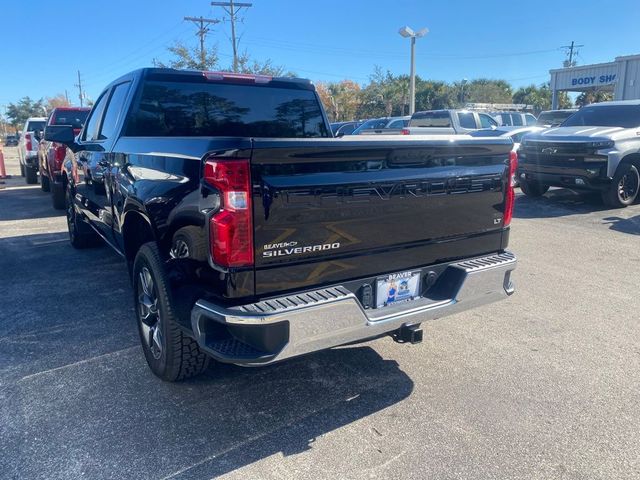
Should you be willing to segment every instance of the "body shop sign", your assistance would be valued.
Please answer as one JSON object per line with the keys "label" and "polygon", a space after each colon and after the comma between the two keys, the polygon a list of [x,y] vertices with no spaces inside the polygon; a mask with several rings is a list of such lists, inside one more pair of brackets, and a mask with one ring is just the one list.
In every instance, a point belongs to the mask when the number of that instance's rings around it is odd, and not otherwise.
{"label": "body shop sign", "polygon": [[597,76],[586,76],[582,77],[572,78],[571,81],[572,86],[589,86],[596,85],[609,84],[614,82],[616,78],[616,74],[605,74]]}

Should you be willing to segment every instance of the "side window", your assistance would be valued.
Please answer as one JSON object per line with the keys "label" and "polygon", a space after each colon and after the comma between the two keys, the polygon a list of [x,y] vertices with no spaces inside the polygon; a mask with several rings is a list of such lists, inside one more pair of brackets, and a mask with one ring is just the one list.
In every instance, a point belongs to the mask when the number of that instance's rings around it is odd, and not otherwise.
{"label": "side window", "polygon": [[459,122],[461,126],[461,127],[469,129],[476,129],[476,126],[474,117],[473,113],[469,112],[464,113],[460,112],[456,115],[458,115]]}
{"label": "side window", "polygon": [[489,115],[480,113],[479,117],[481,128],[487,128],[496,127],[498,126],[496,121],[492,118]]}
{"label": "side window", "polygon": [[108,139],[113,137],[118,120],[122,117],[124,105],[129,88],[130,83],[126,82],[118,85],[113,89],[100,130],[99,139],[102,140]]}
{"label": "side window", "polygon": [[518,113],[513,113],[515,114],[511,114],[512,119],[514,127],[515,126],[522,126],[523,124],[522,114]]}
{"label": "side window", "polygon": [[526,114],[525,117],[527,126],[535,125],[537,121],[536,117],[534,115],[530,114]]}
{"label": "side window", "polygon": [[92,110],[89,118],[85,126],[82,138],[83,141],[96,141],[98,138],[98,125],[108,98],[108,96],[105,91],[94,106]]}
{"label": "side window", "polygon": [[401,120],[396,120],[391,122],[387,127],[387,128],[394,129],[398,129],[403,128],[404,125],[403,124],[404,121],[400,119]]}

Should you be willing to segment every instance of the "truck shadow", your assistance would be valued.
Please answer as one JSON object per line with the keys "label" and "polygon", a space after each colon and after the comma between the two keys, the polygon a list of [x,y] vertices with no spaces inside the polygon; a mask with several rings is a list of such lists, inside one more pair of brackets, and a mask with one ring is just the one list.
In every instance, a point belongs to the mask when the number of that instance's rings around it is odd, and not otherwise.
{"label": "truck shadow", "polygon": [[[5,442],[0,470],[9,472],[9,478],[137,478],[213,478],[274,455],[294,455],[314,448],[314,440],[405,400],[413,390],[413,382],[394,361],[384,359],[368,345],[337,348],[262,368],[247,368],[218,364],[196,379],[176,384],[161,382],[148,369],[139,343],[131,294],[124,262],[106,248],[75,251],[66,240],[66,233],[0,238],[0,284],[5,285],[5,298],[12,299],[0,311],[0,431]],[[365,445],[385,442],[380,433],[367,430],[362,435],[372,435]],[[372,455],[371,463],[386,460]],[[38,293],[27,300],[24,292]],[[349,463],[347,451],[340,461]]]}
{"label": "truck shadow", "polygon": [[610,229],[618,232],[630,234],[635,235],[640,235],[640,215],[636,215],[636,216],[628,218],[614,217],[616,216],[608,217],[603,219],[604,223],[609,225]]}
{"label": "truck shadow", "polygon": [[7,221],[56,217],[65,215],[63,210],[56,210],[52,208],[51,194],[41,191],[39,185],[14,188],[0,189],[0,221]]}
{"label": "truck shadow", "polygon": [[604,206],[599,193],[585,192],[577,192],[566,189],[551,189],[544,196],[536,198],[529,197],[521,193],[518,194],[515,204],[514,217],[523,219],[534,218],[550,218],[589,213],[608,210],[608,207]]}

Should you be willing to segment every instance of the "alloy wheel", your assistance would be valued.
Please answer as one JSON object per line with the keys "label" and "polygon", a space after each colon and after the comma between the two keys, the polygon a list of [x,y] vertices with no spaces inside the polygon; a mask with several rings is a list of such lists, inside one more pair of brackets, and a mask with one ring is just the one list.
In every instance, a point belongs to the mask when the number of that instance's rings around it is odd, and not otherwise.
{"label": "alloy wheel", "polygon": [[158,308],[158,299],[152,275],[147,267],[143,267],[139,273],[138,278],[138,304],[139,314],[144,342],[156,360],[161,357],[163,348],[163,336],[161,326],[160,316]]}
{"label": "alloy wheel", "polygon": [[174,243],[172,250],[171,248],[170,256],[173,258],[185,258],[189,257],[189,248],[186,242],[181,239],[177,239]]}
{"label": "alloy wheel", "polygon": [[618,194],[621,201],[626,202],[630,199],[634,198],[637,194],[639,185],[639,181],[637,172],[633,169],[623,175],[618,184]]}

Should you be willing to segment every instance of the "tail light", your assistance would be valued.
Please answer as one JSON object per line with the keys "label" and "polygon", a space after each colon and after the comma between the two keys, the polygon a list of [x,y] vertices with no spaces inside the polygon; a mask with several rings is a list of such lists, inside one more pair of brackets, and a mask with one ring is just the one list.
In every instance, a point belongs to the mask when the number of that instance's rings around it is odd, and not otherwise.
{"label": "tail light", "polygon": [[517,154],[515,151],[511,151],[509,157],[509,162],[507,186],[505,200],[505,208],[503,225],[506,226],[510,225],[513,216],[513,212],[515,201],[515,191],[517,163]]}
{"label": "tail light", "polygon": [[410,133],[410,132],[408,128],[404,128],[401,130],[401,134],[404,135],[409,135]]}
{"label": "tail light", "polygon": [[64,160],[66,155],[66,147],[63,145],[57,145],[54,149],[54,166],[56,171],[60,171]]}
{"label": "tail light", "polygon": [[31,151],[33,147],[31,133],[25,133],[25,148],[27,151]]}
{"label": "tail light", "polygon": [[207,159],[204,168],[204,178],[205,182],[219,191],[221,200],[221,209],[211,217],[209,226],[211,258],[215,264],[225,267],[238,267],[254,265],[252,207],[250,171],[250,164],[248,159],[216,159]]}

